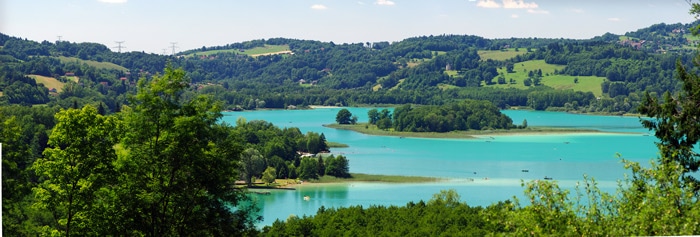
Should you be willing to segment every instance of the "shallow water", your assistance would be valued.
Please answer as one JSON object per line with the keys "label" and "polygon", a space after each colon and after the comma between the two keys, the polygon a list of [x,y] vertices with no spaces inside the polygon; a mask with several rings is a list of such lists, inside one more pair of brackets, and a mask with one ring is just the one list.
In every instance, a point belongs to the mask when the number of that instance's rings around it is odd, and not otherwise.
{"label": "shallow water", "polygon": [[[249,120],[261,119],[271,122],[280,127],[298,127],[303,132],[309,131],[322,132],[329,141],[344,143],[351,147],[331,149],[333,153],[345,155],[349,159],[351,172],[358,173],[441,177],[451,180],[447,182],[412,184],[355,183],[325,185],[299,185],[296,191],[275,190],[269,195],[253,195],[258,201],[264,221],[260,225],[270,225],[276,218],[285,219],[291,214],[299,216],[314,214],[320,206],[333,207],[356,205],[404,205],[410,201],[428,200],[441,190],[455,189],[469,205],[487,205],[522,195],[521,180],[542,179],[546,176],[557,180],[561,186],[571,188],[586,175],[596,178],[603,190],[613,191],[616,186],[616,181],[623,178],[625,171],[616,155],[645,164],[656,156],[655,138],[642,128],[637,117],[579,115],[566,113],[510,110],[503,111],[518,124],[527,119],[529,126],[547,126],[596,129],[611,132],[625,132],[631,134],[595,134],[484,136],[479,139],[439,139],[372,136],[345,130],[338,130],[322,127],[323,124],[334,123],[339,107],[310,110],[274,110],[225,113],[224,121],[233,124],[241,116]],[[366,121],[368,108],[348,108],[362,122]],[[308,201],[303,200],[304,195],[310,197]]]}

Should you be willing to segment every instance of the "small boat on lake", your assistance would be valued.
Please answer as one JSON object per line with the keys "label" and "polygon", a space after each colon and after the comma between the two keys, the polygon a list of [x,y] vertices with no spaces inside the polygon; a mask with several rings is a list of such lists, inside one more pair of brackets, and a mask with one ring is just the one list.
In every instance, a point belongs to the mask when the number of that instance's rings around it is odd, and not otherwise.
{"label": "small boat on lake", "polygon": [[529,170],[528,169],[525,169],[521,170],[521,172],[529,172]]}
{"label": "small boat on lake", "polygon": [[553,180],[553,178],[551,177],[546,176],[545,175],[544,180]]}

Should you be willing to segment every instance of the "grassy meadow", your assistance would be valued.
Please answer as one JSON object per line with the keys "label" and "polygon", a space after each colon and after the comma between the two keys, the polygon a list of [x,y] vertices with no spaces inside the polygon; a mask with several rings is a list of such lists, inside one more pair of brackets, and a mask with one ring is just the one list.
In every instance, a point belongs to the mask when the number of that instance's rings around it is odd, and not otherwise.
{"label": "grassy meadow", "polygon": [[61,92],[63,88],[64,84],[64,83],[59,81],[56,79],[52,77],[48,77],[39,75],[26,75],[29,77],[34,79],[37,83],[41,83],[46,87],[50,89],[51,88],[56,88],[57,92]]}
{"label": "grassy meadow", "polygon": [[[504,67],[498,69],[499,74],[502,72],[506,79],[506,84],[499,84],[487,85],[492,87],[526,89],[526,87],[523,82],[528,76],[528,71],[542,70],[542,84],[560,90],[572,89],[576,91],[592,92],[596,96],[603,96],[601,85],[605,79],[604,77],[588,76],[578,76],[558,75],[554,74],[554,70],[562,70],[566,66],[558,65],[548,64],[543,60],[532,60],[514,64],[513,73],[507,73]],[[510,79],[514,79],[515,83],[510,85]],[[492,80],[496,84],[498,76],[497,76]],[[578,83],[573,82],[578,78]]]}
{"label": "grassy meadow", "polygon": [[89,66],[94,67],[100,69],[111,69],[118,70],[126,72],[128,69],[122,66],[120,66],[116,64],[108,62],[101,62],[90,60],[83,60],[75,57],[71,57],[59,56],[58,59],[63,63],[78,62],[76,63],[82,64],[86,64]]}
{"label": "grassy meadow", "polygon": [[266,45],[262,47],[257,47],[250,49],[245,50],[242,52],[238,49],[229,49],[211,50],[196,52],[184,56],[191,57],[196,55],[201,56],[203,55],[206,56],[212,55],[220,53],[231,53],[247,55],[253,57],[263,55],[276,54],[286,52],[290,50],[288,45]]}
{"label": "grassy meadow", "polygon": [[482,60],[484,61],[489,59],[499,61],[504,61],[526,53],[527,53],[527,49],[523,48],[518,48],[517,52],[516,49],[512,48],[513,49],[501,50],[480,50],[477,52],[481,59]]}

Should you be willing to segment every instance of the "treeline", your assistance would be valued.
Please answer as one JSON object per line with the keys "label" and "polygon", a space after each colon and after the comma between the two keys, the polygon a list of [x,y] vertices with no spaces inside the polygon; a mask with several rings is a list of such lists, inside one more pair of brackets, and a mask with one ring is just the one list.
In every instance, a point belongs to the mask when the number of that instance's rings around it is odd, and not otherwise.
{"label": "treeline", "polygon": [[377,236],[381,235],[390,236],[484,236],[491,234],[505,232],[505,227],[490,220],[483,213],[490,211],[495,211],[511,204],[509,202],[503,203],[486,208],[482,207],[472,207],[460,201],[458,194],[452,190],[438,193],[429,202],[420,201],[416,203],[410,202],[404,206],[356,206],[337,208],[326,208],[322,206],[313,217],[301,217],[291,216],[286,220],[277,220],[272,225],[263,229],[263,236],[339,236],[343,235],[358,236]]}

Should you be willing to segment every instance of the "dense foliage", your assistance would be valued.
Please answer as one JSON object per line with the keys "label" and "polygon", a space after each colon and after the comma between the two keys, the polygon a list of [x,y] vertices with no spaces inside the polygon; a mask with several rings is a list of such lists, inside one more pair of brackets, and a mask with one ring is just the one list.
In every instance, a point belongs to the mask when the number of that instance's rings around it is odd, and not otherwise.
{"label": "dense foliage", "polygon": [[[395,109],[393,115],[393,128],[397,131],[422,132],[442,132],[492,129],[509,129],[514,127],[513,122],[507,115],[501,113],[499,109],[491,103],[487,101],[467,100],[460,102],[452,103],[440,106],[427,106],[413,107],[409,105],[402,106]],[[381,118],[378,123],[382,122]]]}

